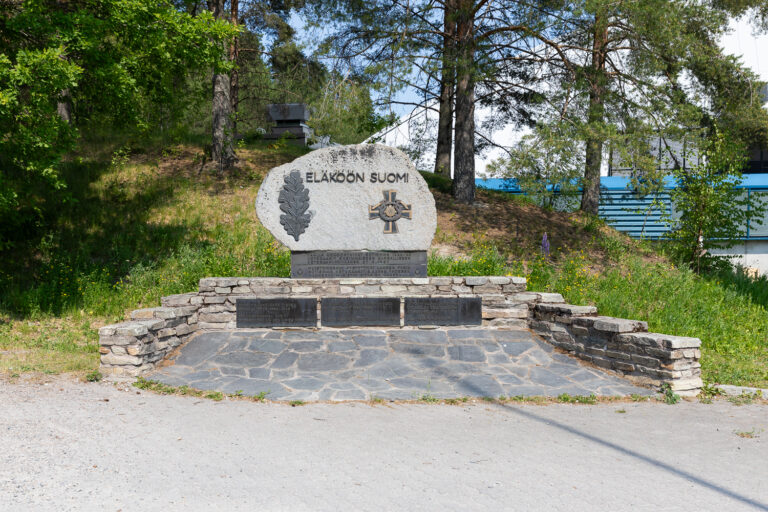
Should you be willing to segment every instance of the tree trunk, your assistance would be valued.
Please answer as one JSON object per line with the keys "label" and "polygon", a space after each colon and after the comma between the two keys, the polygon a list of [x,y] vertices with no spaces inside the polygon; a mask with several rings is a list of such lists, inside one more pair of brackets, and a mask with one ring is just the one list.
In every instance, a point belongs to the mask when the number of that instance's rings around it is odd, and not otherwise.
{"label": "tree trunk", "polygon": [[[237,67],[239,52],[239,37],[235,36],[232,41],[229,51],[229,60],[235,64],[235,68],[231,71],[230,90],[230,97],[232,113],[232,127],[233,135],[237,134],[238,109],[239,99],[239,73]],[[238,19],[239,15],[239,0],[231,0],[231,10],[230,21],[234,27],[239,23]]]}
{"label": "tree trunk", "polygon": [[69,89],[63,89],[59,100],[57,104],[57,112],[59,116],[62,120],[68,124],[72,124],[72,101],[71,94]]}
{"label": "tree trunk", "polygon": [[453,137],[453,105],[455,82],[455,73],[453,51],[456,26],[454,0],[446,0],[444,11],[444,22],[443,53],[441,73],[438,129],[435,168],[434,173],[450,177],[451,165],[451,156]]}
{"label": "tree trunk", "polygon": [[458,202],[471,203],[475,200],[475,162],[474,139],[475,126],[474,117],[474,35],[472,14],[474,2],[470,0],[458,0],[457,22],[456,75],[455,107],[456,113],[454,159],[454,177],[452,189],[452,195]]}
{"label": "tree trunk", "polygon": [[[212,159],[219,167],[220,171],[231,168],[237,159],[233,147],[232,105],[230,95],[230,78],[228,74],[214,72],[213,77],[212,124],[212,146],[211,155]],[[216,19],[225,19],[225,0],[208,0],[208,6]]]}
{"label": "tree trunk", "polygon": [[589,73],[590,87],[589,93],[588,122],[586,140],[585,165],[581,210],[594,215],[598,215],[600,198],[600,175],[602,159],[603,139],[602,126],[604,119],[604,106],[606,49],[608,33],[604,19],[600,14],[596,14],[595,21],[592,53]]}

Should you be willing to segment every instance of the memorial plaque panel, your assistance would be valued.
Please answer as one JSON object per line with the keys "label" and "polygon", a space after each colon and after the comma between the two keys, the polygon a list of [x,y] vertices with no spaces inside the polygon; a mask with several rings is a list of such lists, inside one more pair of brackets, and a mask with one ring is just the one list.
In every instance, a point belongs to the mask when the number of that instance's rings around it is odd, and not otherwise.
{"label": "memorial plaque panel", "polygon": [[243,299],[236,299],[236,328],[275,327],[313,327],[317,325],[317,298],[311,298]]}
{"label": "memorial plaque panel", "polygon": [[321,306],[321,325],[326,326],[400,326],[400,298],[323,298]]}
{"label": "memorial plaque panel", "polygon": [[411,298],[405,297],[405,325],[482,325],[482,307],[481,298],[477,297],[467,298]]}
{"label": "memorial plaque panel", "polygon": [[365,251],[312,251],[308,252],[291,252],[291,278],[329,278],[392,277],[400,278],[417,277],[427,277],[427,251]]}

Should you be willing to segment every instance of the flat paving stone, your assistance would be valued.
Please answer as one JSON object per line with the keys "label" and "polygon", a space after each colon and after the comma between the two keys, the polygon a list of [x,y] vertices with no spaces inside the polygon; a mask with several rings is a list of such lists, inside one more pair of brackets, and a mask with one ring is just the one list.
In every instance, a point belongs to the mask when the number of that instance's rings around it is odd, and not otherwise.
{"label": "flat paving stone", "polygon": [[484,340],[493,340],[494,338],[492,331],[481,329],[453,329],[445,331],[451,340],[473,340],[477,341]]}
{"label": "flat paving stone", "polygon": [[475,345],[460,345],[456,346],[449,346],[447,349],[450,359],[471,362],[484,362],[486,359],[486,352],[482,347]]}
{"label": "flat paving stone", "polygon": [[369,335],[355,335],[352,339],[356,342],[358,346],[363,347],[385,347],[387,344],[387,336]]}
{"label": "flat paving stone", "polygon": [[357,349],[357,345],[352,341],[333,341],[328,344],[328,348],[330,352],[344,352],[353,350]]}
{"label": "flat paving stone", "polygon": [[282,352],[272,363],[270,368],[277,369],[282,369],[290,367],[297,361],[298,357],[298,353],[292,352]]}
{"label": "flat paving stone", "polygon": [[338,370],[347,367],[351,360],[343,355],[326,353],[308,353],[306,354],[300,354],[297,365],[299,370],[312,371],[329,371]]}
{"label": "flat paving stone", "polygon": [[364,349],[360,351],[359,355],[354,364],[355,367],[362,367],[369,366],[375,363],[385,359],[389,355],[389,351],[380,349]]}
{"label": "flat paving stone", "polygon": [[[182,352],[175,360],[176,364],[194,366],[216,354],[226,341],[228,337],[228,333],[205,333],[194,337],[185,345]],[[223,334],[225,336],[217,336]]]}
{"label": "flat paving stone", "polygon": [[506,354],[516,357],[537,346],[534,341],[505,341],[500,343],[501,347]]}
{"label": "flat paving stone", "polygon": [[459,380],[456,384],[457,390],[464,395],[487,397],[498,397],[504,394],[504,390],[495,378],[485,375],[471,375]]}
{"label": "flat paving stone", "polygon": [[341,390],[336,392],[334,396],[334,400],[364,400],[370,398],[364,391],[357,389],[353,389],[351,390]]}
{"label": "flat paving stone", "polygon": [[216,364],[227,366],[254,367],[261,367],[271,361],[269,354],[248,352],[244,351],[239,351],[237,352],[230,352],[218,355],[212,358],[212,362]]}
{"label": "flat paving stone", "polygon": [[586,366],[579,360],[557,352],[548,344],[527,330],[484,328],[429,329],[257,330],[202,332],[182,347],[172,364],[155,370],[148,377],[173,386],[185,385],[206,391],[239,392],[249,396],[265,393],[269,400],[333,401],[381,399],[388,400],[418,400],[427,396],[440,398],[519,396],[597,395],[602,396],[650,395],[653,390],[636,386],[620,377]]}
{"label": "flat paving stone", "polygon": [[323,349],[324,345],[323,341],[300,341],[298,342],[290,343],[288,346],[289,349],[298,352],[315,352]]}
{"label": "flat paving stone", "polygon": [[437,330],[405,330],[401,331],[391,331],[390,337],[405,341],[430,344],[444,344],[448,342],[448,338],[445,331]]}
{"label": "flat paving stone", "polygon": [[391,348],[396,352],[397,352],[415,355],[430,356],[441,356],[445,355],[445,350],[443,346],[417,343],[392,343]]}
{"label": "flat paving stone", "polygon": [[248,368],[248,374],[249,378],[256,379],[269,379],[271,371],[267,368]]}
{"label": "flat paving stone", "polygon": [[324,381],[313,377],[298,377],[296,378],[290,379],[283,382],[284,385],[292,389],[297,390],[314,390],[321,389],[325,383]]}
{"label": "flat paving stone", "polygon": [[265,352],[272,354],[279,354],[286,348],[287,344],[281,341],[272,339],[258,339],[254,340],[251,340],[248,346],[248,351]]}

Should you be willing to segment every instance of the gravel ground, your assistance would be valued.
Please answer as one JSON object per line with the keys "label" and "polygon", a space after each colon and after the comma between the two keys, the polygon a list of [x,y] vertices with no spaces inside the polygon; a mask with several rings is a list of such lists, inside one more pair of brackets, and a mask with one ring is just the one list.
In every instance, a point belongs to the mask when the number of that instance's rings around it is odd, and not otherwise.
{"label": "gravel ground", "polygon": [[481,402],[459,406],[416,404],[317,403],[300,407],[232,400],[218,402],[190,397],[163,396],[137,390],[125,384],[79,383],[68,376],[0,382],[0,511],[49,510],[147,511],[272,510],[508,510],[715,511],[768,510],[768,406],[758,404],[737,406],[723,400],[710,405],[686,402],[676,405],[628,402],[597,405],[497,405]]}

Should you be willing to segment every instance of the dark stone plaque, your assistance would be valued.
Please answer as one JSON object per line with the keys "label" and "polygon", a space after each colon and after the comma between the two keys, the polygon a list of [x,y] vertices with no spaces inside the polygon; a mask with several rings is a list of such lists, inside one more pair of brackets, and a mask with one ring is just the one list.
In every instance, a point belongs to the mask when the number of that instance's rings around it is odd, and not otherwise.
{"label": "dark stone plaque", "polygon": [[405,325],[482,325],[482,309],[481,298],[477,297],[469,298],[411,298],[405,297]]}
{"label": "dark stone plaque", "polygon": [[323,298],[321,306],[321,325],[326,326],[400,326],[400,298]]}
{"label": "dark stone plaque", "polygon": [[402,278],[427,276],[427,256],[426,251],[313,251],[309,252],[291,252],[291,278],[332,278],[397,277]]}
{"label": "dark stone plaque", "polygon": [[236,328],[273,327],[289,327],[296,326],[313,327],[317,325],[317,298],[279,298],[275,299],[236,299]]}

